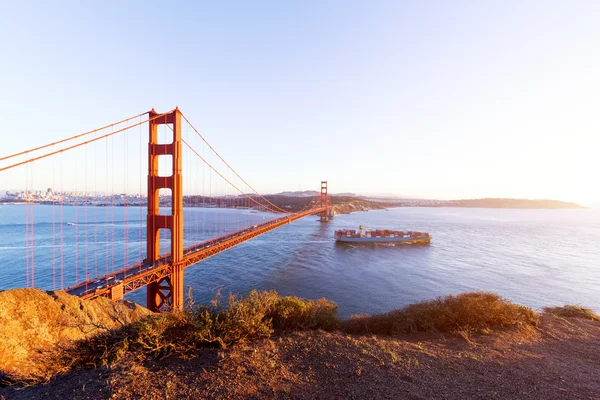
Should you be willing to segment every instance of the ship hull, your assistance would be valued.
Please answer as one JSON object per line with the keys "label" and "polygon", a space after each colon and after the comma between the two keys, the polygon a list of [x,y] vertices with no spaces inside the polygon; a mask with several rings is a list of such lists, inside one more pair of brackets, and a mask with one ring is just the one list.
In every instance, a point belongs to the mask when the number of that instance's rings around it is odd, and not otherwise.
{"label": "ship hull", "polygon": [[341,238],[336,238],[337,243],[338,242],[356,244],[429,244],[431,237],[423,237],[413,238],[409,237],[405,238],[378,237],[367,237],[353,238],[343,237]]}

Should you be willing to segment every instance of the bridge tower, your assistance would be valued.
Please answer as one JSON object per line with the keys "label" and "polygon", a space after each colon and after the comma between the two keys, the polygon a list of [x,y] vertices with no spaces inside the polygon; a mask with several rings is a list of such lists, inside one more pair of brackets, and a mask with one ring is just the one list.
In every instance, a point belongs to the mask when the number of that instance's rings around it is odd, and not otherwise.
{"label": "bridge tower", "polygon": [[321,190],[320,199],[321,207],[326,207],[326,208],[320,215],[320,221],[323,222],[328,222],[329,220],[329,201],[328,196],[327,181],[322,181],[321,184]]}
{"label": "bridge tower", "polygon": [[[147,288],[147,308],[153,311],[157,311],[161,309],[182,309],[184,300],[184,268],[182,264],[183,258],[183,210],[181,114],[177,107],[175,110],[156,119],[151,119],[159,114],[153,110],[149,112],[148,177],[147,247],[147,261],[154,262],[160,258],[160,230],[165,229],[170,231],[171,240],[170,273],[160,280],[149,284]],[[159,209],[160,205],[159,189],[171,189],[171,213],[166,215],[161,214]],[[158,144],[158,125],[171,124],[173,139],[171,143]],[[170,176],[159,176],[159,156],[171,156],[172,162],[172,172]]]}

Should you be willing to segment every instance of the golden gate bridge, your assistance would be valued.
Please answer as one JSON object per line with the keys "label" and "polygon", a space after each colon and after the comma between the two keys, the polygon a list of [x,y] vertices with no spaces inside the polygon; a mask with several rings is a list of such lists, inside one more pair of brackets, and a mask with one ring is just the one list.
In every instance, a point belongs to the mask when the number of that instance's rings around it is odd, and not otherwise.
{"label": "golden gate bridge", "polygon": [[[307,216],[318,214],[321,221],[326,222],[331,214],[326,180],[321,182],[320,194],[307,200],[303,208],[292,211],[276,204],[259,193],[230,166],[179,109],[157,114],[154,109],[99,128],[9,155],[0,157],[0,178],[13,185],[24,185],[24,190],[13,199],[25,209],[24,233],[25,239],[25,287],[35,287],[36,259],[44,259],[43,269],[48,278],[52,275],[52,287],[86,299],[103,296],[119,301],[127,293],[143,287],[147,287],[147,307],[152,310],[181,309],[184,303],[184,277],[185,269],[244,242]],[[51,207],[51,234],[36,238],[36,208],[41,204]],[[66,227],[75,228],[74,258],[66,255]],[[213,210],[228,208],[260,213],[262,219],[258,221],[249,212],[207,216]],[[124,234],[122,239],[115,237],[114,225],[120,222],[115,215],[115,208],[122,209]],[[65,221],[64,207],[75,207],[75,222]],[[202,211],[184,217],[184,198],[186,206],[195,207]],[[130,227],[128,215],[138,212],[139,224]],[[143,213],[141,205],[144,190],[146,194],[147,211]],[[40,193],[35,187],[48,187],[46,193]],[[122,246],[122,261],[115,256]]]}

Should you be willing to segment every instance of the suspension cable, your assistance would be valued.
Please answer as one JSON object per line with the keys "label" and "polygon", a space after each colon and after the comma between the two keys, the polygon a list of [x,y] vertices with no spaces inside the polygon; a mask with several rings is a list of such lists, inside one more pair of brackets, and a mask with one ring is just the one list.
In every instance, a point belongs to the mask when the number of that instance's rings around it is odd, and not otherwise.
{"label": "suspension cable", "polygon": [[277,211],[263,205],[257,201],[251,196],[245,193],[230,181],[217,170],[209,163],[194,149],[192,147],[186,140],[182,138],[182,142],[198,157],[216,173],[228,183],[243,195],[248,198],[256,204],[265,208],[266,209],[275,213],[281,213],[290,214],[286,211]]}
{"label": "suspension cable", "polygon": [[[309,202],[305,207],[300,210],[295,212],[295,214],[298,214],[305,211],[306,210],[308,210],[312,202],[317,200],[319,196],[315,196],[311,198]],[[315,207],[310,207],[313,208]]]}
{"label": "suspension cable", "polygon": [[0,172],[22,165],[38,160],[76,148],[80,147],[87,144],[109,137],[121,132],[128,130],[132,128],[162,117],[170,113],[175,110],[172,110],[162,114],[158,114],[153,117],[143,121],[127,127],[112,132],[68,147],[55,151],[36,157],[14,164],[10,165],[6,167],[0,168]]}
{"label": "suspension cable", "polygon": [[263,196],[257,191],[240,176],[221,156],[208,142],[200,133],[194,126],[186,117],[182,112],[181,115],[185,120],[192,128],[195,132],[207,145],[217,156],[241,181],[245,184],[256,194],[266,201],[270,205],[284,213],[288,213],[288,212],[280,208],[271,202]]}
{"label": "suspension cable", "polygon": [[48,144],[24,151],[0,158],[0,161],[2,161],[32,152],[36,151],[52,146],[83,137],[114,126],[128,121],[132,119],[137,118],[148,113],[146,112],[137,115],[109,125],[104,126],[100,128],[80,134]]}

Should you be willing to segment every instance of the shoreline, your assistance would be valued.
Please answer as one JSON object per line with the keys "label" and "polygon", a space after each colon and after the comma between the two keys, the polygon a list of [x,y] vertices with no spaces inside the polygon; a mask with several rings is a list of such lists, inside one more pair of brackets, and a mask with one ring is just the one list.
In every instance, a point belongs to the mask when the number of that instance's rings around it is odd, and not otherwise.
{"label": "shoreline", "polygon": [[[341,200],[337,200],[335,196],[331,196],[334,215],[347,214],[354,212],[407,207],[418,208],[461,208],[494,209],[537,210],[554,210],[595,209],[592,207],[586,207],[578,204],[555,201],[520,200],[512,199],[499,205],[498,202],[491,204],[483,200],[461,200],[441,201],[433,200],[437,203],[430,203],[430,200],[423,203],[405,203],[381,202],[356,198],[345,198]],[[105,203],[99,204],[68,202],[36,201],[22,202],[24,201],[0,201],[0,205],[45,205],[105,207],[147,207],[147,203],[123,203],[113,204]],[[184,208],[217,208],[247,210],[256,210],[250,207],[221,207],[217,206],[184,204]],[[283,201],[279,201],[277,206],[282,207],[288,205]],[[160,207],[170,207],[169,203]],[[538,205],[546,202],[545,206]],[[294,212],[293,208],[290,208],[290,212]]]}
{"label": "shoreline", "polygon": [[404,208],[442,208],[465,209],[477,209],[504,210],[594,210],[594,208],[585,207],[563,208],[528,208],[506,207],[493,207],[473,206],[469,206],[431,205],[395,205],[391,206],[387,206],[383,208],[374,208],[360,209],[354,210],[347,212],[340,212],[334,215],[345,215],[354,213],[358,212],[379,211],[385,211],[393,209]]}

